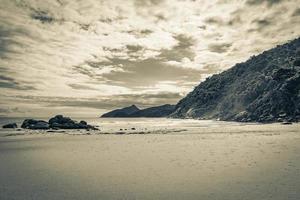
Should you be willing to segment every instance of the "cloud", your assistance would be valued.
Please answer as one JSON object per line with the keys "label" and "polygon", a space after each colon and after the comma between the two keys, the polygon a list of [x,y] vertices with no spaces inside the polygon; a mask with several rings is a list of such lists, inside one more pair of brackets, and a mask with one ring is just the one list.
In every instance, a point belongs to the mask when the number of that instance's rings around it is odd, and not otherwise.
{"label": "cloud", "polygon": [[300,16],[300,8],[296,8],[298,9],[295,9],[292,15],[293,16]]}
{"label": "cloud", "polygon": [[36,20],[38,20],[42,23],[51,23],[55,20],[50,14],[45,11],[41,11],[37,10],[38,11],[34,11],[31,15],[32,18]]}
{"label": "cloud", "polygon": [[211,52],[222,53],[227,52],[232,45],[233,44],[227,43],[213,43],[209,45],[208,48]]}
{"label": "cloud", "polygon": [[40,97],[53,101],[57,98],[69,101],[80,99],[88,106],[88,101],[95,102],[108,98],[113,104],[86,107],[76,108],[83,114],[98,113],[97,109],[120,106],[129,103],[125,99],[128,94],[130,101],[135,100],[147,105],[147,98],[151,99],[151,105],[158,105],[165,102],[176,102],[181,96],[163,95],[164,99],[160,98],[150,98],[147,93],[158,95],[165,94],[168,90],[181,95],[185,94],[206,77],[229,68],[238,62],[244,61],[251,56],[277,45],[299,36],[299,25],[298,2],[294,0],[289,1],[269,0],[258,1],[254,0],[241,1],[237,0],[227,1],[213,0],[193,1],[171,0],[117,0],[109,1],[87,0],[57,0],[53,1],[31,0],[2,0],[0,7],[0,92],[10,97],[0,98],[0,104],[14,112],[13,108],[19,108],[14,114],[26,115],[32,112],[36,114],[64,111],[71,113],[73,107],[56,104],[49,108],[50,103],[25,96]]}
{"label": "cloud", "polygon": [[207,24],[211,24],[222,25],[224,22],[222,18],[218,16],[214,16],[212,17],[208,17],[203,21]]}
{"label": "cloud", "polygon": [[140,6],[145,7],[152,6],[156,6],[164,2],[164,0],[135,0],[135,6],[136,4],[139,8]]}
{"label": "cloud", "polygon": [[170,49],[165,49],[161,50],[159,57],[165,60],[179,61],[183,59],[184,58],[194,59],[195,55],[195,53],[193,47],[195,44],[195,39],[190,36],[189,36],[182,34],[178,34],[180,35],[175,35],[174,37],[177,41],[178,42],[177,45],[176,45]]}
{"label": "cloud", "polygon": [[21,84],[14,79],[12,78],[1,75],[0,76],[0,88],[6,88],[18,90],[33,90],[36,89],[32,86],[30,86],[23,84]]}
{"label": "cloud", "polygon": [[259,5],[263,3],[267,3],[270,7],[271,6],[275,4],[277,4],[283,1],[281,0],[247,0],[246,3],[250,5]]}

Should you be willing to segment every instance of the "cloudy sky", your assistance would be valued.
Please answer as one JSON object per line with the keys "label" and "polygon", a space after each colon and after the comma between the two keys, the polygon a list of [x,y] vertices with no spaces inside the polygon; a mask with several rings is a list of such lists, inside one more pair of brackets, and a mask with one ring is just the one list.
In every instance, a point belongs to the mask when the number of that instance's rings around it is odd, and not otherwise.
{"label": "cloudy sky", "polygon": [[97,116],[108,110],[127,105],[136,104],[141,107],[145,107],[167,103],[175,103],[201,81],[212,74],[228,69],[238,62],[244,61],[251,56],[300,36],[300,0],[0,0],[0,116],[48,116],[59,113],[75,116]]}

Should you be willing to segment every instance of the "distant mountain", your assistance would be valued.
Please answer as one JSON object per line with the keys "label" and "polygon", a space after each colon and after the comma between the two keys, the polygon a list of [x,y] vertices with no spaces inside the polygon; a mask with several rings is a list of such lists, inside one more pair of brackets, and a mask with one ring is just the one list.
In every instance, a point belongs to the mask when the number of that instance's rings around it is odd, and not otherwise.
{"label": "distant mountain", "polygon": [[140,111],[140,110],[137,106],[134,105],[120,109],[117,109],[110,112],[106,113],[101,116],[102,118],[111,117],[128,117],[132,114],[138,111]]}
{"label": "distant mountain", "polygon": [[147,109],[140,110],[130,115],[130,117],[166,117],[172,113],[175,109],[175,105],[166,104],[166,105],[159,106],[155,107],[145,108]]}
{"label": "distant mountain", "polygon": [[175,105],[171,105],[167,104],[160,106],[152,107],[140,110],[139,108],[134,105],[120,109],[114,110],[101,116],[102,118],[109,117],[166,117],[172,113],[173,111],[174,113]]}
{"label": "distant mountain", "polygon": [[244,63],[237,64],[230,69],[219,74],[211,76],[201,83],[191,92],[176,105],[175,112],[169,116],[179,118],[196,118],[211,119],[230,120],[246,122],[263,122],[286,121],[300,121],[300,37],[288,43],[264,52],[257,56],[252,57]]}

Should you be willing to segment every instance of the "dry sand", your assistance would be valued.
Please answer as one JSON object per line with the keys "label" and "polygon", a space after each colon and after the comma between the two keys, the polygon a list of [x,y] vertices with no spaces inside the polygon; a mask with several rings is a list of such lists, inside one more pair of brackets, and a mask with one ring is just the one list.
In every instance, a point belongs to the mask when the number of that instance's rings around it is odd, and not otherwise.
{"label": "dry sand", "polygon": [[[66,199],[99,199],[108,200],[112,199],[163,200],[274,200],[300,200],[300,124],[286,125],[275,124],[261,125],[244,125],[231,123],[209,122],[211,126],[204,126],[205,122],[198,124],[194,122],[183,128],[185,131],[171,131],[166,134],[134,134],[116,135],[112,134],[72,135],[57,133],[29,134],[5,137],[4,131],[1,132],[0,143],[0,200],[16,199],[24,200],[41,199],[45,200]],[[188,123],[183,121],[177,123],[176,128]],[[164,121],[171,125],[174,121]],[[158,127],[155,133],[159,133]],[[128,127],[133,125],[129,123]],[[161,129],[165,130],[165,126]]]}

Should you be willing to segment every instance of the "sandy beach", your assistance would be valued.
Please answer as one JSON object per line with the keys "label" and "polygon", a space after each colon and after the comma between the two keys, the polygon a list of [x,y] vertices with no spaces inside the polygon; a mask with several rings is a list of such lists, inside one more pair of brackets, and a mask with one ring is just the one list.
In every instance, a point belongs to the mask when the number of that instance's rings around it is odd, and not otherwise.
{"label": "sandy beach", "polygon": [[[10,132],[1,130],[0,145],[0,200],[65,199],[131,199],[202,200],[267,200],[283,200],[287,199],[296,200],[300,199],[300,124],[291,125],[271,124],[262,125],[254,124],[243,125],[234,123],[207,121],[162,119],[160,124],[153,119],[144,124],[143,120],[118,122],[119,126],[137,127],[136,133],[148,129],[148,134],[129,134],[135,131],[117,135],[110,128],[113,121],[103,123],[102,132],[92,132],[90,136],[79,131],[78,134],[21,131],[15,136],[7,136]],[[151,123],[155,128],[151,129]],[[114,127],[116,131],[120,127]]]}

